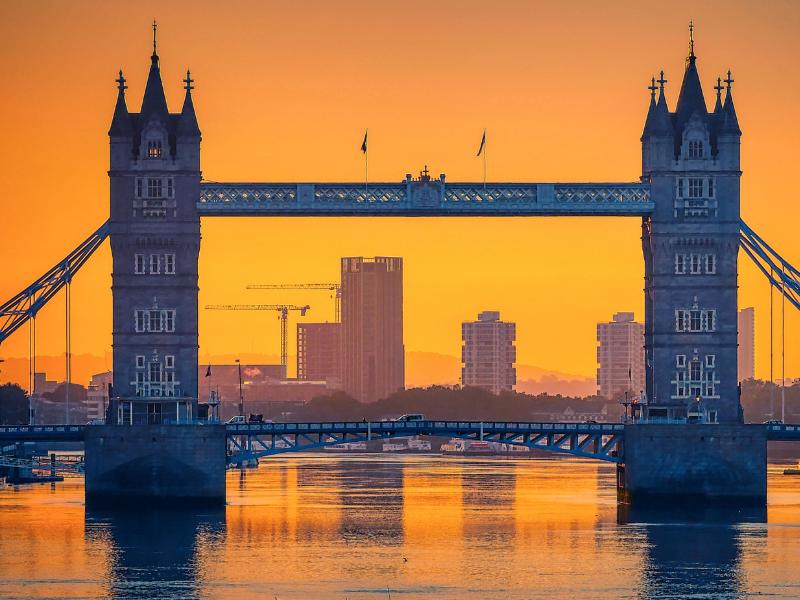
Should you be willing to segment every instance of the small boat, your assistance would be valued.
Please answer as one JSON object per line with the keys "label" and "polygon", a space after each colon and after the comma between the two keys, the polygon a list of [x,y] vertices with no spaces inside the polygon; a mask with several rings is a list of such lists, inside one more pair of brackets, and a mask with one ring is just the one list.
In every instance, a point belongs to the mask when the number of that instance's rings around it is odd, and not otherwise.
{"label": "small boat", "polygon": [[783,475],[800,475],[800,462],[797,467],[790,467],[785,469],[783,473],[785,474]]}

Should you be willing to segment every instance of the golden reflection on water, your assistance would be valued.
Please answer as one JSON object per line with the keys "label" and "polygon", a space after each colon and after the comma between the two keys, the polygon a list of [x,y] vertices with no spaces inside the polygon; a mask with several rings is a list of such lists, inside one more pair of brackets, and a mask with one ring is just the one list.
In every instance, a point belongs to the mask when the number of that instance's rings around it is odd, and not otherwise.
{"label": "golden reflection on water", "polygon": [[395,599],[460,598],[687,597],[737,597],[754,592],[789,598],[800,596],[800,578],[795,567],[800,556],[800,478],[783,477],[782,466],[770,466],[769,525],[763,523],[765,511],[730,513],[704,512],[687,505],[662,513],[617,507],[613,465],[573,459],[478,459],[426,456],[296,456],[269,458],[257,469],[228,472],[228,506],[219,510],[183,510],[113,513],[84,511],[82,481],[0,489],[0,597],[259,598],[388,598],[387,587]]}

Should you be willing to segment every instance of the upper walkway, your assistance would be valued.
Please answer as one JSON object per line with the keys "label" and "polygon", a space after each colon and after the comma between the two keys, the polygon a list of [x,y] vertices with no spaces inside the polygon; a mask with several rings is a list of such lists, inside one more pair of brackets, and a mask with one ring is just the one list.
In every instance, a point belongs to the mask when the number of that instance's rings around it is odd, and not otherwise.
{"label": "upper walkway", "polygon": [[382,216],[567,216],[572,215],[595,216],[641,216],[651,214],[655,206],[650,198],[649,184],[636,183],[447,183],[442,175],[441,179],[412,180],[409,176],[405,182],[393,183],[231,183],[203,182],[197,209],[201,216]]}

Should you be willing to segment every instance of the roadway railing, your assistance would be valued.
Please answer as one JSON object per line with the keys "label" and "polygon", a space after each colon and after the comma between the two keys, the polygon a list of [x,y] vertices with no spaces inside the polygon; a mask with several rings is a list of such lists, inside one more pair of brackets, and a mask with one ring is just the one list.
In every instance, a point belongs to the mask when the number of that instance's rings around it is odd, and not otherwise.
{"label": "roadway railing", "polygon": [[625,425],[620,423],[582,423],[469,421],[425,420],[423,421],[384,421],[350,422],[342,421],[320,422],[276,423],[246,423],[225,425],[228,435],[349,433],[380,432],[403,432],[412,435],[447,435],[451,432],[517,433],[524,434],[543,432],[558,434],[576,433],[581,434],[595,434],[599,433],[618,434],[624,432]]}

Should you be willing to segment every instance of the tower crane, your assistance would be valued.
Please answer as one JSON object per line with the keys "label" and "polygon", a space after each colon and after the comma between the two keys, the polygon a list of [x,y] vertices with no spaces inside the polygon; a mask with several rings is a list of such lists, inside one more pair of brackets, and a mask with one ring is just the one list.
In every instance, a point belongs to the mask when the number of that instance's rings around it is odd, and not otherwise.
{"label": "tower crane", "polygon": [[289,311],[299,311],[301,316],[305,316],[306,312],[312,308],[308,305],[301,306],[297,305],[277,304],[222,304],[220,305],[208,305],[204,308],[208,310],[228,310],[251,311],[259,310],[274,311],[278,311],[281,325],[281,351],[280,358],[282,367],[286,370],[288,361],[287,342],[287,323]]}
{"label": "tower crane", "polygon": [[326,290],[334,292],[335,310],[335,322],[340,322],[341,318],[341,285],[338,283],[284,283],[280,284],[259,284],[247,285],[245,289],[296,289],[319,290]]}

